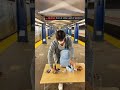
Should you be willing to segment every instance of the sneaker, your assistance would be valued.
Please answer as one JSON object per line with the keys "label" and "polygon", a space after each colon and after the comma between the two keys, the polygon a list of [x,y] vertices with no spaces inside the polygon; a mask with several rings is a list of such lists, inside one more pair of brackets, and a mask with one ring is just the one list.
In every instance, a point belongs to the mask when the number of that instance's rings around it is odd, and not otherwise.
{"label": "sneaker", "polygon": [[63,84],[61,83],[59,83],[58,88],[58,90],[63,90]]}

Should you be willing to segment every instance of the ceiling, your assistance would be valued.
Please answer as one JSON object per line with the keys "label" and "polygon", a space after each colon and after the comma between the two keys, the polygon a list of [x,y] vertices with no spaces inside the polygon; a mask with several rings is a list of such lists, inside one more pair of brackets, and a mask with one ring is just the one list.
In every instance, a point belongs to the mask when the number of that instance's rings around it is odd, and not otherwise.
{"label": "ceiling", "polygon": [[[84,16],[85,10],[85,0],[35,0],[35,12],[37,15],[50,16]],[[50,23],[56,26],[64,26],[64,25],[73,23],[73,21],[63,20],[55,20],[51,21],[47,21],[47,23]]]}

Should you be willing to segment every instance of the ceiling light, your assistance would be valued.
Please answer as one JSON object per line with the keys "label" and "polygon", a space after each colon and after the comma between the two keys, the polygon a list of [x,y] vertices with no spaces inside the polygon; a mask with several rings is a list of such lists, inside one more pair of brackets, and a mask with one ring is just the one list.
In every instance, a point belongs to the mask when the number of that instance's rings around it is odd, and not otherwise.
{"label": "ceiling light", "polygon": [[36,18],[35,17],[35,21],[36,21],[40,23],[44,23],[44,22]]}

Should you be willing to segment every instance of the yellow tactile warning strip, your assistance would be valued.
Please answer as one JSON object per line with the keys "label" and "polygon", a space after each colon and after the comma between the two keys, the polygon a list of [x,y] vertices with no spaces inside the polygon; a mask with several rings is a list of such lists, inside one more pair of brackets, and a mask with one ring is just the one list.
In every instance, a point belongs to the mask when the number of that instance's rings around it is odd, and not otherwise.
{"label": "yellow tactile warning strip", "polygon": [[[39,41],[35,43],[35,48],[39,47],[42,43],[42,40]],[[45,38],[48,39],[48,36]]]}
{"label": "yellow tactile warning strip", "polygon": [[[79,44],[83,46],[85,46],[85,42],[84,42],[80,40],[78,40],[78,44]],[[74,37],[70,37],[72,38],[73,41],[74,39]]]}
{"label": "yellow tactile warning strip", "polygon": [[107,34],[103,34],[105,35],[105,40],[114,45],[115,47],[120,48],[120,40],[117,39]]}
{"label": "yellow tactile warning strip", "polygon": [[35,48],[36,48],[42,44],[42,40],[38,41],[40,42],[35,43]]}
{"label": "yellow tactile warning strip", "polygon": [[15,42],[17,39],[17,33],[14,34],[9,37],[5,39],[0,42],[0,54],[2,52]]}
{"label": "yellow tactile warning strip", "polygon": [[[120,48],[120,40],[115,38],[112,36],[105,33],[104,36],[104,40],[105,40],[111,44],[118,48]],[[88,28],[92,33],[93,31],[93,27],[89,25],[88,24]]]}
{"label": "yellow tactile warning strip", "polygon": [[[5,39],[1,41],[0,42],[0,53],[1,53],[5,50],[16,41],[17,41],[17,33],[14,34]],[[30,25],[28,25],[27,28],[28,31],[30,31]]]}
{"label": "yellow tactile warning strip", "polygon": [[[42,44],[42,40],[38,41],[40,42],[35,43],[35,48],[36,48]],[[78,43],[83,46],[85,46],[85,42],[83,42],[79,40],[78,39]],[[74,39],[74,37],[70,37],[72,38],[73,41]],[[47,39],[49,38],[47,37],[46,37]]]}
{"label": "yellow tactile warning strip", "polygon": [[85,46],[85,42],[83,42],[80,40],[78,40],[78,43],[83,46]]}

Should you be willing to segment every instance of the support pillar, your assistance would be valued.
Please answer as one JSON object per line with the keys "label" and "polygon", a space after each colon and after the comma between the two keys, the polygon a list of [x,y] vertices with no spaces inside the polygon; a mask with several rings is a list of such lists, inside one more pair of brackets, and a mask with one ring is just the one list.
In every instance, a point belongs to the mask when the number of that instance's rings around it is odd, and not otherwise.
{"label": "support pillar", "polygon": [[103,41],[104,39],[104,13],[105,7],[104,3],[105,5],[105,0],[96,0],[95,3],[95,17],[94,28],[93,39],[96,41]]}
{"label": "support pillar", "polygon": [[69,29],[70,28],[66,27],[66,32],[67,36],[69,33]]}
{"label": "support pillar", "polygon": [[50,27],[48,30],[48,39],[51,39],[50,32]]}
{"label": "support pillar", "polygon": [[28,42],[27,28],[27,21],[26,8],[26,4],[25,0],[16,0],[16,8],[17,6],[16,10],[17,22],[17,30],[18,38],[18,42]]}
{"label": "support pillar", "polygon": [[79,25],[78,23],[75,24],[74,37],[74,43],[78,43],[78,37]]}
{"label": "support pillar", "polygon": [[72,36],[71,26],[69,29],[69,35]]}
{"label": "support pillar", "polygon": [[30,0],[30,15],[31,27],[31,31],[35,31],[35,4],[34,0]]}
{"label": "support pillar", "polygon": [[43,44],[47,44],[46,37],[46,24],[44,22],[42,25],[42,42]]}

